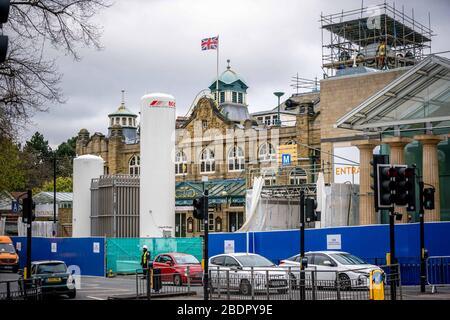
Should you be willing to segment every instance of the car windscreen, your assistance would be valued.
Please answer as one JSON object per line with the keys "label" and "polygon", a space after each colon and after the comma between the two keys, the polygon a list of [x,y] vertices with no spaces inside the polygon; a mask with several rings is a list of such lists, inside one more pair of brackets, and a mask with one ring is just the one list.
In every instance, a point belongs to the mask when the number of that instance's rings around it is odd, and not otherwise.
{"label": "car windscreen", "polygon": [[37,274],[43,274],[62,273],[66,273],[66,268],[65,264],[61,263],[51,263],[47,264],[39,264],[37,267]]}
{"label": "car windscreen", "polygon": [[236,259],[240,262],[243,267],[270,267],[275,265],[272,262],[265,258],[261,256],[255,255],[246,255],[244,256],[235,256]]}
{"label": "car windscreen", "polygon": [[200,263],[197,258],[191,255],[174,255],[175,261],[176,259],[177,264],[200,264]]}
{"label": "car windscreen", "polygon": [[335,254],[331,254],[329,255],[340,263],[344,265],[352,265],[367,264],[365,261],[355,256],[350,254],[336,253]]}
{"label": "car windscreen", "polygon": [[13,245],[9,243],[0,243],[0,253],[15,253],[15,250]]}

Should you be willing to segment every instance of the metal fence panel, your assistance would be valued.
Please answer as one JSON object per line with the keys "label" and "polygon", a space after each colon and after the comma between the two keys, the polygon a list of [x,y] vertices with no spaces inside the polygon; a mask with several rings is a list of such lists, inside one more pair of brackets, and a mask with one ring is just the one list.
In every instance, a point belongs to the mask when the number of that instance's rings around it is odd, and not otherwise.
{"label": "metal fence panel", "polygon": [[191,254],[201,261],[202,257],[202,238],[108,238],[106,241],[106,253],[107,269],[109,273],[110,269],[114,273],[134,274],[136,270],[141,268],[140,264],[143,244],[147,246],[153,260],[157,254],[172,252],[179,252]]}
{"label": "metal fence panel", "polygon": [[[43,260],[61,260],[65,262],[67,266],[74,266],[75,270],[80,270],[81,275],[105,276],[105,239],[100,237],[78,238],[48,238],[32,237],[32,261]],[[27,241],[26,237],[11,237],[16,248],[21,248],[18,250],[19,256],[20,268],[25,268],[27,247]]]}

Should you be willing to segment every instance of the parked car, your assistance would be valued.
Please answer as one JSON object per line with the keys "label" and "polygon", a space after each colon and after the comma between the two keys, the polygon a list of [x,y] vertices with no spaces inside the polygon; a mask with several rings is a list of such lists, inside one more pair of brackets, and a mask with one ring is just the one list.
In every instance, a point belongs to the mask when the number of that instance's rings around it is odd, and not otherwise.
{"label": "parked car", "polygon": [[12,241],[10,237],[6,236],[0,236],[0,270],[9,270],[15,273],[17,273],[19,266],[19,257],[15,249]]}
{"label": "parked car", "polygon": [[38,261],[32,262],[31,267],[31,278],[38,278],[41,280],[42,292],[45,295],[66,295],[72,299],[76,297],[76,292],[75,281],[71,274],[68,273],[66,264],[62,261],[51,260],[49,261]]}
{"label": "parked car", "polygon": [[[315,274],[316,280],[325,284],[328,280],[330,284],[336,280],[336,273],[342,288],[346,288],[365,287],[369,287],[369,275],[372,270],[382,270],[377,266],[365,262],[365,261],[358,257],[346,252],[340,251],[315,251],[305,253],[308,263],[307,271],[317,271]],[[300,255],[298,254],[280,262],[280,267],[287,268],[291,268],[292,271],[298,271],[300,268]],[[306,280],[311,278],[311,272],[306,272],[305,276]],[[297,274],[297,280],[299,278]]]}
{"label": "parked car", "polygon": [[223,290],[237,290],[242,294],[247,295],[251,294],[253,284],[253,292],[257,292],[276,291],[280,293],[286,292],[288,288],[288,273],[284,269],[277,266],[269,260],[261,255],[248,253],[232,253],[228,254],[222,254],[214,256],[209,259],[210,283],[210,287],[213,291],[219,287]]}
{"label": "parked car", "polygon": [[161,270],[161,280],[165,282],[173,282],[174,285],[179,286],[188,283],[188,266],[189,268],[190,283],[202,283],[203,273],[201,264],[197,258],[190,254],[172,252],[174,253],[166,253],[157,255],[154,260],[153,267]]}

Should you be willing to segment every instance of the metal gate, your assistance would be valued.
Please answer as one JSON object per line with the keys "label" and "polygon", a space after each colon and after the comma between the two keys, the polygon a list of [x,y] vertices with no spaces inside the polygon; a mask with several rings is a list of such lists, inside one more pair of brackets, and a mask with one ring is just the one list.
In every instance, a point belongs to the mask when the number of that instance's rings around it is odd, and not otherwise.
{"label": "metal gate", "polygon": [[91,186],[91,232],[92,236],[118,237],[139,237],[139,177],[130,175],[106,175],[96,179],[92,179]]}

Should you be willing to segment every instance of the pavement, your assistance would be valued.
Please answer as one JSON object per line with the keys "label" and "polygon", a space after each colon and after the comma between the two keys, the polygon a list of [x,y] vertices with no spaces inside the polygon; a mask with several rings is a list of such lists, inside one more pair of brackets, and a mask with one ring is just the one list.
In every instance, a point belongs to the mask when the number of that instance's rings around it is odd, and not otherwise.
{"label": "pavement", "polygon": [[[111,278],[87,276],[82,276],[77,287],[77,296],[75,300],[106,300],[112,297],[131,297],[136,295],[136,279],[134,275],[129,276],[118,276]],[[436,287],[436,293],[431,293],[432,289],[431,286],[427,286],[425,293],[420,293],[420,286],[402,286],[403,300],[450,300],[450,286],[444,287]],[[181,300],[203,300],[203,287],[200,285],[192,285],[190,290],[196,293],[191,296],[161,296],[160,299]],[[1,272],[0,275],[0,282],[10,280],[17,280],[19,276],[17,274]],[[163,286],[162,292],[174,292],[176,287],[170,286]],[[186,292],[186,287],[179,288],[178,290]],[[243,296],[236,296],[236,299],[242,300]],[[69,299],[66,297],[59,297],[55,299]],[[0,291],[3,290],[4,286],[0,286]],[[265,300],[262,295],[260,300]],[[222,299],[226,298],[226,296],[222,296]]]}

